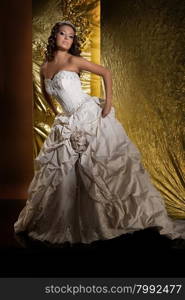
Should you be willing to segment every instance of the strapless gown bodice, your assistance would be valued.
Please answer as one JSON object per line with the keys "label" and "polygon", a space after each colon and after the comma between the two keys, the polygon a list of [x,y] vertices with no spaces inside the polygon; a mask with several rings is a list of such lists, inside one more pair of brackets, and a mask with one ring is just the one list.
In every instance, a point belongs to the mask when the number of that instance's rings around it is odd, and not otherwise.
{"label": "strapless gown bodice", "polygon": [[[88,101],[92,98],[87,93],[84,92],[82,88],[80,79],[77,73],[73,71],[62,70],[58,72],[57,72],[52,79],[46,78],[45,79],[45,86],[47,93],[51,95],[51,96],[55,96],[62,107],[66,114],[71,114],[75,112],[80,106]],[[98,98],[93,96],[94,100],[98,101]]]}

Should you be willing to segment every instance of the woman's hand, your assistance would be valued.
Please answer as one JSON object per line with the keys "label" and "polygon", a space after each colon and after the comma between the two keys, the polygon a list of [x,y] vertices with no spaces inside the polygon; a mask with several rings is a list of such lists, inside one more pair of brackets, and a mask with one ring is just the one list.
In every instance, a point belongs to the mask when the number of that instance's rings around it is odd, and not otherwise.
{"label": "woman's hand", "polygon": [[111,109],[111,106],[113,105],[109,104],[105,104],[102,110],[102,116],[103,118],[108,115]]}

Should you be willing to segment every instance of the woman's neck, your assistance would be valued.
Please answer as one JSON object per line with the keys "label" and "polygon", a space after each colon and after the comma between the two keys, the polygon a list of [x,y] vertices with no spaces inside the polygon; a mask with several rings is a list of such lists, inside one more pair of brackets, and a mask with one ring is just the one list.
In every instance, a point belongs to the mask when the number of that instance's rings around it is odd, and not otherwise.
{"label": "woman's neck", "polygon": [[57,53],[56,51],[55,56],[53,62],[57,64],[57,63],[61,61],[61,60],[64,61],[69,58],[70,54],[66,51],[62,50],[57,50]]}

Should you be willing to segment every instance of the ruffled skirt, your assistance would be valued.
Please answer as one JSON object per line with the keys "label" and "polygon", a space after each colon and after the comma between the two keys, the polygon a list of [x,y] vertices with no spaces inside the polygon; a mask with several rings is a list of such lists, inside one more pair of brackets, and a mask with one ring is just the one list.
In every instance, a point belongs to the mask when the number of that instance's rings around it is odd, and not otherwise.
{"label": "ruffled skirt", "polygon": [[53,244],[62,244],[66,242],[75,243],[90,243],[97,240],[109,239],[149,227],[156,227],[160,233],[165,235],[172,239],[181,237],[185,239],[185,222],[180,220],[174,221],[168,217],[163,198],[157,189],[152,185],[150,176],[141,163],[140,153],[137,148],[128,137],[122,125],[115,117],[115,112],[113,106],[110,113],[105,118],[101,117],[102,108],[98,97],[88,97],[86,102],[81,105],[76,112],[69,116],[62,113],[56,116],[50,132],[34,162],[36,171],[28,189],[28,197],[25,205],[14,225],[15,233],[26,232],[31,238]]}

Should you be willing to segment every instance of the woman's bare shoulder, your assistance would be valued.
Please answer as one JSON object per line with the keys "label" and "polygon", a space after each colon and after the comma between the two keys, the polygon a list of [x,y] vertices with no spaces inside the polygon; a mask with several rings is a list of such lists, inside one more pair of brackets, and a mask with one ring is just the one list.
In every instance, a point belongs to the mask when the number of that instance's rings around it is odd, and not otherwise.
{"label": "woman's bare shoulder", "polygon": [[71,55],[69,58],[69,64],[72,68],[73,70],[73,68],[78,72],[80,72],[79,65],[79,56]]}
{"label": "woman's bare shoulder", "polygon": [[80,71],[84,71],[83,70],[102,76],[104,76],[108,73],[106,72],[110,72],[110,70],[102,65],[98,64],[95,63],[90,61],[82,56],[77,56],[73,58],[75,59],[74,60],[75,64]]}
{"label": "woman's bare shoulder", "polygon": [[71,63],[78,63],[81,57],[82,56],[71,55],[70,59]]}

